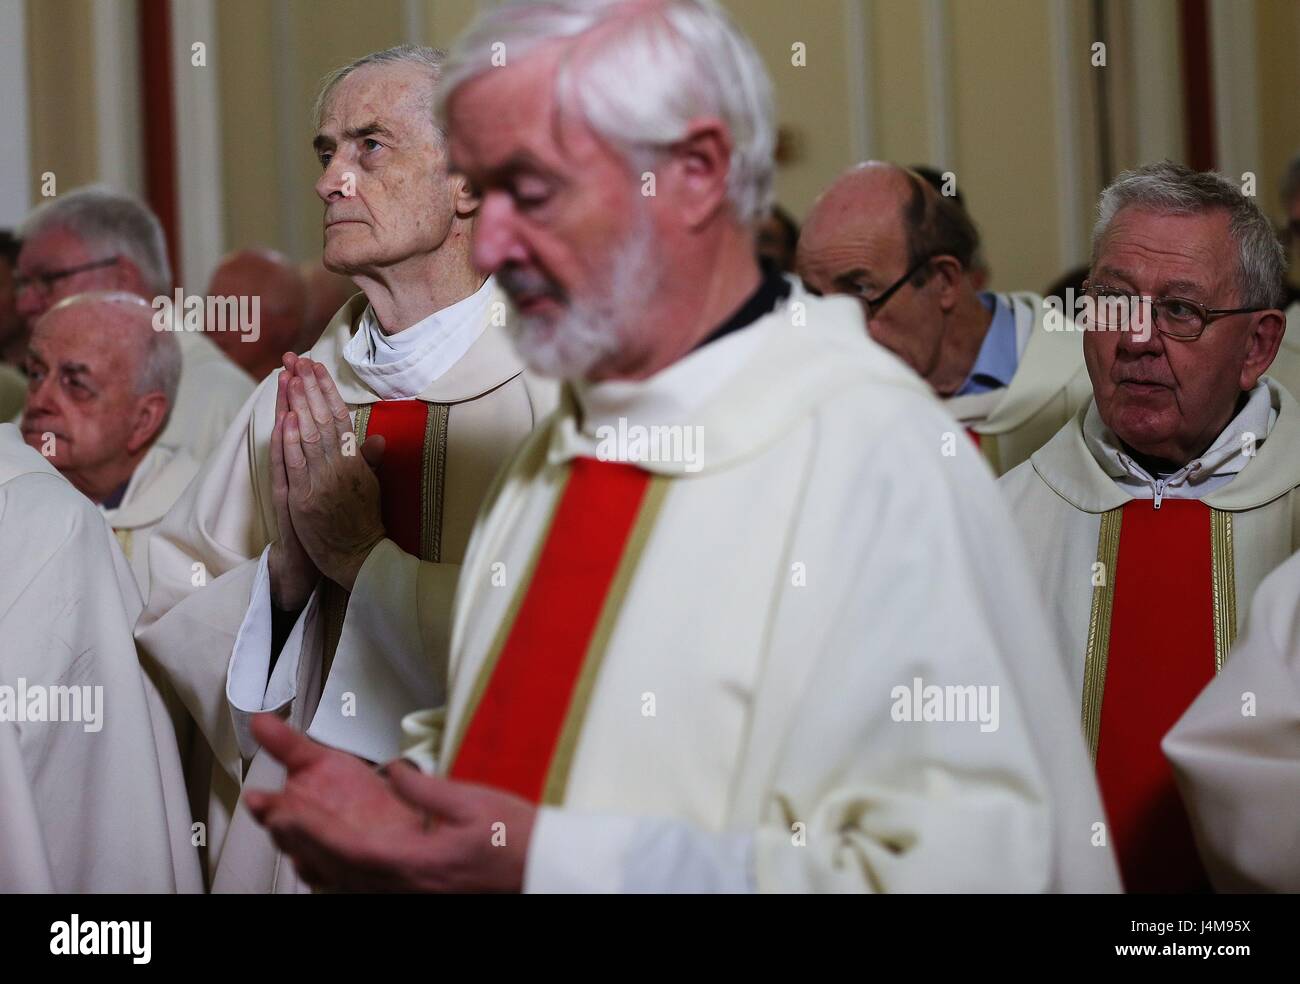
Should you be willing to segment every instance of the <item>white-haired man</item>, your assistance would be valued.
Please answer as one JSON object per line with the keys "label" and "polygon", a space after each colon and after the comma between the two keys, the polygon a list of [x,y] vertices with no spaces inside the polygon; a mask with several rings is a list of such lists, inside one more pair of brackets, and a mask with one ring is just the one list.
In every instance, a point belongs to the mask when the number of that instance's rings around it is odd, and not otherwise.
{"label": "white-haired man", "polygon": [[1165,162],[1121,174],[1102,194],[1088,285],[1084,350],[1095,398],[1028,461],[1001,479],[1027,543],[1080,704],[1126,886],[1131,891],[1185,891],[1205,888],[1205,878],[1160,740],[1223,663],[1261,579],[1300,546],[1300,406],[1266,375],[1283,333],[1281,248],[1260,208],[1229,179]]}
{"label": "white-haired man", "polygon": [[[161,224],[149,208],[131,196],[100,187],[88,187],[72,191],[36,208],[21,227],[22,246],[18,261],[18,311],[30,324],[66,296],[93,291],[125,291],[150,301],[172,295],[172,275]],[[186,449],[198,463],[206,459],[254,389],[247,377],[201,333],[185,332],[178,334],[181,350],[181,380],[170,419],[160,441],[167,446]]]}
{"label": "white-haired man", "polygon": [[0,425],[0,638],[0,892],[197,892],[203,889],[174,730],[158,692],[138,661],[131,631],[140,609],[139,592],[106,524],[93,506],[6,422]]}
{"label": "white-haired man", "polygon": [[[559,414],[520,449],[480,516],[458,589],[447,716],[419,715],[409,727],[428,729],[416,754],[443,777],[395,764],[385,778],[263,716],[254,725],[291,771],[283,794],[250,795],[250,804],[310,881],[327,886],[439,890],[1103,890],[1116,884],[1112,857],[1088,837],[1101,812],[1079,735],[1057,725],[1069,701],[1009,520],[973,446],[948,459],[927,436],[943,414],[917,378],[868,339],[853,301],[793,297],[784,278],[762,275],[754,257],[753,225],[771,202],[774,134],[770,86],[754,49],[711,1],[624,2],[560,1],[496,6],[459,44],[444,92],[453,161],[483,194],[474,256],[481,269],[495,271],[522,316],[517,344],[531,364],[567,380]],[[1000,700],[1000,720],[914,718],[923,687],[962,684]],[[488,67],[503,44],[509,65]]]}
{"label": "white-haired man", "polygon": [[36,320],[29,339],[26,366],[29,388],[21,428],[27,444],[44,454],[57,470],[102,510],[129,561],[142,595],[147,595],[148,543],[154,529],[197,473],[198,465],[187,452],[158,442],[175,402],[181,368],[181,355],[175,332],[154,330],[154,308],[138,296],[122,292],[93,292],[65,298]]}
{"label": "white-haired man", "polygon": [[259,750],[246,725],[250,713],[274,709],[322,741],[379,762],[399,752],[401,715],[443,697],[451,598],[472,521],[498,468],[555,403],[554,384],[530,378],[508,342],[504,298],[469,262],[470,233],[478,203],[463,178],[448,175],[444,137],[435,125],[432,106],[442,55],[430,49],[405,46],[367,56],[334,72],[322,88],[314,143],[323,169],[315,189],[324,204],[324,262],[361,287],[305,357],[285,356],[285,370],[266,377],[194,484],[161,526],[152,549],[150,598],[137,635],[142,647],[165,667],[215,756],[208,812],[208,864],[216,891],[298,891],[303,886],[263,832],[242,809],[231,817],[242,782],[276,782],[280,767]]}

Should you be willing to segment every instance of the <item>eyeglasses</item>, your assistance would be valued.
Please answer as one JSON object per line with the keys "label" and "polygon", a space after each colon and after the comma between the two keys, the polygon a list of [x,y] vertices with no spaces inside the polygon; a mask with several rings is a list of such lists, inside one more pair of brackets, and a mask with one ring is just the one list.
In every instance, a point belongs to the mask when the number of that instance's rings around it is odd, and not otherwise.
{"label": "eyeglasses", "polygon": [[920,271],[936,258],[934,254],[923,257],[896,281],[875,298],[860,298],[867,308],[869,317],[876,317],[881,309],[888,300]]}
{"label": "eyeglasses", "polygon": [[1228,309],[1211,309],[1194,300],[1173,296],[1154,298],[1125,291],[1103,284],[1084,282],[1084,296],[1091,300],[1085,309],[1087,320],[1096,327],[1112,330],[1125,330],[1136,316],[1141,323],[1141,306],[1149,304],[1152,310],[1152,324],[1163,334],[1182,340],[1190,341],[1198,339],[1211,323],[1223,317],[1243,313],[1256,313],[1273,309],[1268,307],[1247,307]]}
{"label": "eyeglasses", "polygon": [[42,294],[48,294],[58,281],[85,272],[110,266],[118,262],[119,257],[114,256],[72,267],[29,275],[16,275],[14,279],[15,291],[39,287]]}

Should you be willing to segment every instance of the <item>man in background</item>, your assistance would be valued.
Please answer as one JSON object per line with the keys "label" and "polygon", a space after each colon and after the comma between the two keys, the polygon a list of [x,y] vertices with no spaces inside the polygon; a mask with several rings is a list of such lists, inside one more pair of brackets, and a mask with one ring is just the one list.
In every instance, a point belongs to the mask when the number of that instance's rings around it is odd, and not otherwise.
{"label": "man in background", "polygon": [[[1090,394],[1078,333],[1051,330],[1041,298],[1029,293],[998,294],[978,292],[968,274],[980,237],[966,213],[911,171],[889,163],[867,162],[844,173],[818,200],[805,223],[799,246],[799,271],[806,284],[818,293],[852,295],[862,304],[872,338],[896,354],[927,382],[978,445],[995,472],[1002,474],[1024,460],[1051,437]],[[936,445],[950,439],[946,432],[933,435]]]}
{"label": "man in background", "polygon": [[153,530],[195,475],[198,467],[187,452],[158,442],[173,409],[181,371],[180,347],[175,332],[154,330],[152,306],[135,295],[122,292],[92,292],[63,299],[38,319],[32,329],[26,364],[29,387],[22,423],[23,438],[103,512],[128,559],[143,597],[148,593],[148,542]]}
{"label": "man in background", "polygon": [[209,298],[235,299],[239,302],[230,307],[243,315],[251,309],[251,298],[257,298],[257,324],[237,324],[238,330],[211,331],[209,336],[228,358],[258,382],[279,368],[284,353],[305,351],[299,345],[307,312],[307,289],[299,268],[283,255],[269,249],[243,249],[224,256],[210,279],[207,293]]}
{"label": "man in background", "polygon": [[[73,190],[36,208],[21,228],[22,247],[18,264],[18,309],[29,325],[63,298],[90,291],[127,291],[152,304],[156,297],[172,298],[172,274],[162,228],[156,216],[138,199],[100,186]],[[181,379],[173,414],[160,440],[167,445],[186,449],[198,462],[205,460],[253,390],[253,383],[200,332],[178,333],[182,356]]]}

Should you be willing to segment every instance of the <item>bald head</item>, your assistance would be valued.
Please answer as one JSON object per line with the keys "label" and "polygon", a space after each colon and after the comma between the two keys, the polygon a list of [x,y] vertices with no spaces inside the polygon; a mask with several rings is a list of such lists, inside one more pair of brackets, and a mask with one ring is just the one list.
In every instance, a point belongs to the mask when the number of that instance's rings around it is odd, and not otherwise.
{"label": "bald head", "polygon": [[295,349],[305,318],[307,302],[306,286],[296,265],[283,255],[267,249],[243,249],[227,255],[214,272],[208,287],[208,297],[246,298],[251,300],[243,309],[252,311],[251,298],[257,298],[258,323],[254,326],[240,325],[238,331],[210,331],[208,336],[237,364],[257,380],[261,379],[280,366],[283,353]]}
{"label": "bald head", "polygon": [[840,176],[818,199],[804,224],[798,248],[797,270],[807,285],[817,293],[851,295],[862,301],[871,336],[927,378],[939,366],[947,319],[962,300],[974,292],[964,274],[978,240],[974,227],[956,204],[942,197],[916,173],[890,163],[872,161],[858,165]]}
{"label": "bald head", "polygon": [[27,443],[43,453],[72,483],[95,501],[102,501],[125,483],[166,424],[180,378],[180,349],[174,333],[155,331],[153,307],[134,295],[117,292],[78,294],[59,302],[34,323],[25,366],[31,382],[21,430]]}

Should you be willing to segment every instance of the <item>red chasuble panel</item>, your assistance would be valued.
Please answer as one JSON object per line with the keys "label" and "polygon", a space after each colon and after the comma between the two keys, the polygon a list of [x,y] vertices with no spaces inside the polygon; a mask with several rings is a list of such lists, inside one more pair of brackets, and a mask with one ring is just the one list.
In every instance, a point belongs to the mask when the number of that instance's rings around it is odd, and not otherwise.
{"label": "red chasuble panel", "polygon": [[1183,892],[1209,889],[1169,764],[1160,749],[1160,741],[1215,673],[1211,508],[1197,501],[1165,499],[1158,511],[1149,500],[1131,502],[1123,508],[1097,756],[1097,773],[1126,889],[1130,892]]}
{"label": "red chasuble panel", "polygon": [[966,427],[965,430],[968,436],[973,442],[976,448],[982,448],[982,439],[980,434],[970,427]]}
{"label": "red chasuble panel", "polygon": [[576,458],[525,594],[481,698],[466,729],[450,772],[451,778],[490,785],[540,802],[596,627],[645,498],[651,475],[631,465]]}
{"label": "red chasuble panel", "polygon": [[385,439],[385,450],[377,474],[381,490],[381,513],[387,535],[404,551],[417,557],[421,556],[421,522],[424,511],[422,481],[426,431],[429,407],[420,400],[404,400],[372,403],[365,436],[382,435]]}

